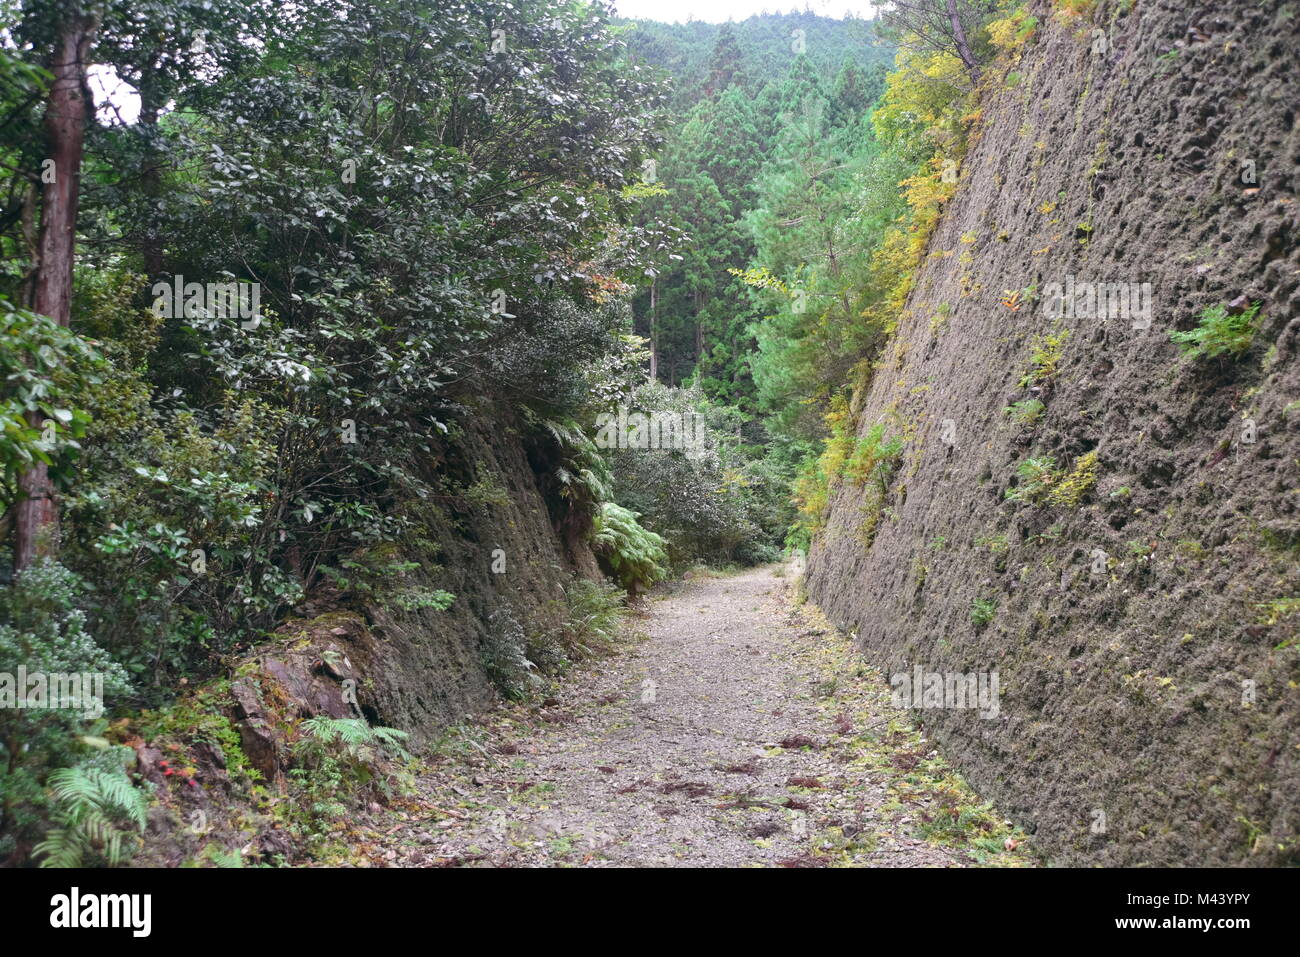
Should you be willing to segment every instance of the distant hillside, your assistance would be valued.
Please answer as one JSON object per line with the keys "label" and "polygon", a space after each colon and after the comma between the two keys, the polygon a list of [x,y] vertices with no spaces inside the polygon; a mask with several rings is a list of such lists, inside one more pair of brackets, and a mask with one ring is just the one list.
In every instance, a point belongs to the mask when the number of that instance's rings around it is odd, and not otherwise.
{"label": "distant hillside", "polygon": [[679,107],[697,102],[704,94],[711,71],[711,57],[720,37],[728,33],[734,35],[742,66],[741,81],[746,87],[761,88],[766,82],[780,82],[787,73],[799,37],[794,31],[802,31],[802,51],[821,76],[834,76],[847,60],[865,71],[877,66],[884,71],[893,64],[894,48],[879,41],[875,21],[852,18],[841,20],[805,13],[757,15],[738,22],[669,24],[646,20],[618,21],[629,29],[625,37],[632,54],[668,71],[673,79],[673,105]]}

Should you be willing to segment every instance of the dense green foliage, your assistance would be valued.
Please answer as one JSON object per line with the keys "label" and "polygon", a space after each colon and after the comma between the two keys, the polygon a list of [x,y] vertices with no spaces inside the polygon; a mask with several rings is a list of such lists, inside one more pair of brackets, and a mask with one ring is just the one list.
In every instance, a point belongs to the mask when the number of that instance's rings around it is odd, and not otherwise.
{"label": "dense green foliage", "polygon": [[49,784],[57,802],[53,815],[53,826],[35,850],[45,867],[78,867],[94,863],[97,854],[108,867],[119,864],[130,858],[130,841],[134,839],[133,831],[142,833],[146,825],[147,799],[135,786],[119,764],[114,770],[83,766],[57,769],[50,773]]}
{"label": "dense green foliage", "polygon": [[[839,21],[808,14],[755,16],[734,25],[633,23],[627,32],[630,49],[671,73],[674,126],[654,172],[663,192],[647,203],[642,215],[648,221],[679,226],[689,237],[655,272],[653,290],[644,287],[634,301],[639,332],[652,340],[660,380],[674,386],[695,378],[709,399],[735,405],[751,415],[760,410],[750,360],[754,347],[753,323],[762,308],[729,270],[747,265],[756,255],[762,235],[749,220],[762,209],[772,211],[773,203],[763,196],[766,181],[784,177],[787,192],[804,184],[786,168],[801,136],[833,131],[838,143],[825,149],[830,157],[842,151],[881,90],[891,50],[876,45],[874,24],[857,20]],[[846,174],[837,170],[834,183],[819,183],[818,193],[833,192]],[[814,130],[799,121],[806,111],[819,111]]]}
{"label": "dense green foliage", "polygon": [[[710,401],[738,409],[742,449],[761,450],[764,483],[783,490],[792,484],[800,513],[750,511],[764,541],[806,547],[851,456],[858,425],[845,403],[852,392],[865,386],[897,323],[944,202],[953,192],[977,107],[980,70],[998,55],[1012,56],[1036,26],[1019,3],[964,0],[956,5],[968,42],[962,48],[945,34],[949,11],[943,3],[919,3],[875,21],[828,21],[810,14],[753,17],[739,24],[631,25],[630,47],[673,74],[671,108],[678,118],[655,170],[658,189],[640,215],[683,230],[688,239],[650,269],[650,283],[633,300],[638,332],[649,337],[659,380],[671,385],[688,384]],[[641,499],[636,504],[652,527],[670,529],[680,517],[670,507]]]}
{"label": "dense green foliage", "polygon": [[[421,533],[406,503],[447,500],[426,463],[444,458],[481,395],[513,404],[527,427],[557,524],[588,525],[610,491],[585,430],[601,405],[625,397],[638,354],[623,299],[642,276],[658,239],[637,224],[642,165],[660,146],[662,92],[647,67],[633,63],[599,4],[481,2],[427,5],[395,0],[296,5],[31,1],[4,5],[17,27],[0,42],[0,117],[6,124],[0,192],[3,413],[4,509],[13,511],[20,471],[44,461],[59,492],[58,562],[21,572],[5,590],[0,673],[21,664],[107,672],[109,708],[165,703],[183,682],[213,674],[227,654],[259,641],[302,599],[326,584],[360,601],[395,600],[376,586],[410,570],[382,547]],[[60,29],[86,11],[98,19],[88,57],[138,92],[138,119],[103,111],[86,129],[71,325],[66,329],[24,308],[41,264],[35,239],[43,206],[47,72]],[[4,710],[0,755],[4,851],[29,849],[40,833],[51,769],[81,760],[80,715]],[[71,849],[86,811],[54,809]],[[455,596],[437,589],[420,606],[445,609]],[[233,283],[234,300],[207,293],[209,283]],[[96,823],[100,854],[110,833]],[[585,642],[605,627],[589,620]]]}
{"label": "dense green foliage", "polygon": [[[56,808],[62,837],[47,849],[55,857],[84,853],[91,835],[113,839],[112,847],[120,850],[113,827],[85,807],[47,796],[41,788],[48,768],[70,765],[99,766],[102,773],[122,775],[120,761],[104,766],[100,747],[107,744],[96,736],[103,726],[102,703],[120,699],[129,689],[125,670],[104,651],[86,630],[86,615],[75,604],[85,585],[67,569],[48,559],[17,574],[9,587],[0,590],[0,741],[5,763],[0,778],[0,811],[7,826],[0,840],[0,854],[10,853],[38,826],[47,809]],[[75,688],[67,701],[57,694],[51,677],[42,700],[34,694],[24,707],[17,702],[27,689],[19,685],[20,667],[30,674],[55,675],[100,674],[102,685]],[[111,850],[108,844],[99,845],[104,854]]]}

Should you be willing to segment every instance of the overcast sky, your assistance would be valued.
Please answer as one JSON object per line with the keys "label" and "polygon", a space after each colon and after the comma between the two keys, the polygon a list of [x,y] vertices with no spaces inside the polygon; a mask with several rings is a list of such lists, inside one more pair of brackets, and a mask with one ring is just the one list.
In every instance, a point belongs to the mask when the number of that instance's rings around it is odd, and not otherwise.
{"label": "overcast sky", "polygon": [[806,7],[823,16],[842,18],[846,12],[859,16],[869,16],[874,8],[869,0],[614,0],[619,14],[624,17],[683,22],[690,18],[712,22],[721,22],[731,19],[739,21],[764,10],[770,13],[800,11]]}

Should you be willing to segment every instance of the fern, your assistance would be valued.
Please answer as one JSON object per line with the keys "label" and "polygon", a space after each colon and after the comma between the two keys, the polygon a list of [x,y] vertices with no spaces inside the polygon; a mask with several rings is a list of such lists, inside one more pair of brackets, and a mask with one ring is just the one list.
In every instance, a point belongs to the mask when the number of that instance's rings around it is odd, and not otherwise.
{"label": "fern", "polygon": [[381,796],[390,794],[394,769],[380,767],[380,759],[386,756],[408,760],[411,756],[404,747],[408,733],[392,728],[372,727],[363,719],[319,716],[303,721],[299,727],[302,735],[291,747],[300,764],[288,772],[298,785],[295,795],[299,819],[291,828],[319,834],[328,828],[328,822],[346,815],[350,805],[370,794]]}
{"label": "fern", "polygon": [[363,719],[337,719],[319,715],[304,721],[300,727],[306,736],[295,745],[296,751],[309,757],[332,751],[353,764],[368,764],[375,760],[379,751],[383,750],[403,759],[411,757],[403,744],[409,736],[405,731],[384,727],[372,727]]}
{"label": "fern", "polygon": [[202,856],[208,859],[219,869],[243,869],[243,859],[241,854],[237,849],[226,852],[217,844],[208,844],[203,849]]}
{"label": "fern", "polygon": [[589,656],[610,651],[617,637],[624,610],[625,592],[616,586],[605,582],[592,582],[577,577],[566,590],[566,619],[563,629],[565,643],[574,655]]}
{"label": "fern", "polygon": [[403,744],[409,737],[408,733],[397,729],[386,727],[376,727],[371,729],[375,737],[382,746],[401,756],[410,757]]}
{"label": "fern", "polygon": [[1030,425],[1037,421],[1046,409],[1042,401],[1033,398],[1019,401],[1004,407],[1003,412],[1015,423],[1021,425]]}
{"label": "fern", "polygon": [[666,576],[668,558],[663,537],[642,527],[638,522],[639,514],[611,502],[604,502],[598,514],[592,540],[594,550],[611,571],[621,586],[633,595]]}
{"label": "fern", "polygon": [[113,772],[93,767],[59,768],[50,774],[49,782],[56,804],[52,818],[55,825],[33,852],[42,859],[41,867],[81,867],[91,855],[97,854],[111,867],[128,861],[134,851],[134,841],[128,846],[129,826],[142,834],[147,820],[147,800],[143,792],[135,787],[124,772]]}
{"label": "fern", "polygon": [[1236,315],[1229,314],[1225,305],[1215,305],[1204,308],[1199,317],[1197,326],[1190,331],[1170,333],[1170,339],[1179,345],[1183,355],[1192,359],[1203,358],[1214,358],[1224,354],[1238,355],[1248,350],[1252,343],[1259,324],[1258,314],[1262,302],[1255,302]]}
{"label": "fern", "polygon": [[591,506],[612,498],[613,479],[608,467],[595,444],[578,423],[570,419],[560,421],[542,417],[526,408],[521,413],[525,421],[541,430],[548,436],[558,452],[557,461],[551,473],[560,495],[574,504]]}
{"label": "fern", "polygon": [[1071,334],[1069,330],[1064,330],[1054,333],[1042,334],[1035,336],[1031,345],[1031,367],[1020,380],[1019,387],[1024,388],[1042,385],[1057,376],[1064,353],[1064,346]]}
{"label": "fern", "polygon": [[1010,501],[1040,503],[1045,499],[1062,476],[1062,470],[1058,468],[1054,459],[1048,455],[1041,457],[1031,457],[1018,464],[1016,469],[1020,482],[1019,486],[1005,490],[1005,498]]}

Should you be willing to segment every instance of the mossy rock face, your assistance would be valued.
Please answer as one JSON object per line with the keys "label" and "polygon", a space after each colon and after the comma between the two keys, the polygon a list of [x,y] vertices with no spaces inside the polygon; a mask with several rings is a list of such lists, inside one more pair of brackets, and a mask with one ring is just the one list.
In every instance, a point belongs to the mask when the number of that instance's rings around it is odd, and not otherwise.
{"label": "mossy rock face", "polygon": [[[989,223],[1017,224],[963,267],[954,256],[926,256],[889,352],[900,368],[861,383],[851,408],[864,426],[895,410],[909,422],[957,420],[959,441],[910,443],[906,494],[865,545],[858,531],[872,494],[847,482],[829,489],[825,527],[808,556],[807,592],[885,670],[1000,671],[1002,715],[988,722],[936,708],[924,720],[977,790],[1035,829],[1035,844],[1053,863],[1102,866],[1279,864],[1300,860],[1300,646],[1300,584],[1296,406],[1300,391],[1300,248],[1292,241],[1300,176],[1288,147],[1300,48],[1286,44],[1293,5],[1252,6],[1213,0],[1198,15],[1220,25],[1211,42],[1189,44],[1176,60],[1160,60],[1187,25],[1173,6],[1101,23],[1123,55],[1100,64],[1072,29],[1045,18],[1016,66],[1025,83],[984,98],[981,129],[962,165],[961,181],[933,235],[930,250],[959,249],[964,234],[988,235]],[[1077,283],[1151,283],[1151,323],[1074,314],[1057,324],[1032,295],[1013,311],[998,301],[1002,291],[1063,285]],[[1262,301],[1252,344],[1241,354],[1185,361],[1169,333],[1191,329],[1207,305]],[[1037,502],[1006,501],[1018,465],[1031,455],[1053,460],[1057,471]],[[997,599],[997,616],[982,632],[970,627],[972,601]],[[1236,180],[1242,158],[1270,173],[1248,190]],[[1034,402],[1032,428],[1009,421],[1005,408]],[[936,330],[933,302],[962,306]],[[1207,117],[1196,129],[1173,118]]]}
{"label": "mossy rock face", "polygon": [[304,718],[320,716],[343,718],[374,710],[373,704],[363,705],[364,695],[360,678],[375,660],[375,639],[363,619],[355,613],[329,613],[310,620],[297,619],[284,623],[279,632],[288,640],[276,641],[254,653],[239,669],[231,685],[232,709],[245,754],[266,781],[280,782],[288,765],[288,746],[298,723]]}

